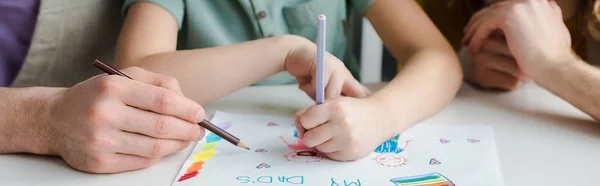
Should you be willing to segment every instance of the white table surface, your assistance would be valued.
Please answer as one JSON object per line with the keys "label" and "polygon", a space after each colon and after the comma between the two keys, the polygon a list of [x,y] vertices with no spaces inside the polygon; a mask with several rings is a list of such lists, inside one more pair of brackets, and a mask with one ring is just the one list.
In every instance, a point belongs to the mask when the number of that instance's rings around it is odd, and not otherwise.
{"label": "white table surface", "polygon": [[[481,91],[464,84],[456,99],[442,111],[429,119],[421,122],[444,125],[462,124],[475,125],[492,125],[496,139],[499,156],[499,161],[504,182],[506,186],[529,185],[600,185],[596,179],[600,170],[600,129],[599,124],[564,101],[533,84],[529,83],[514,92],[497,92]],[[0,155],[0,185],[34,185],[57,186],[80,185],[125,185],[129,186],[170,185],[192,149],[191,146],[185,150],[165,158],[155,165],[143,170],[114,174],[97,175],[80,172],[72,169],[59,158],[22,154]],[[297,110],[310,105],[312,101],[294,86],[277,86],[273,87],[253,87],[244,89],[206,106],[207,113],[211,115],[217,110],[238,113],[275,114],[292,114]],[[374,90],[382,85],[373,85]]]}

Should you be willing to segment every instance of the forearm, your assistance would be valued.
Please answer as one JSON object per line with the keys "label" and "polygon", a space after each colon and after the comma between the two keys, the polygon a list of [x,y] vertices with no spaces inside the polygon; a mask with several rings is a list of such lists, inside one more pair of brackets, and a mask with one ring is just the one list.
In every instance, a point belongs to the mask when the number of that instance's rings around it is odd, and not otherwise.
{"label": "forearm", "polygon": [[176,51],[150,55],[140,57],[131,61],[116,61],[117,68],[124,68],[130,66],[138,66],[151,71],[175,77],[179,82],[185,95],[201,104],[209,102],[243,87],[250,85],[266,78],[284,69],[284,62],[292,47],[308,43],[311,41],[295,36],[277,36],[228,46],[189,50]]}
{"label": "forearm", "polygon": [[577,108],[588,114],[599,122],[600,120],[600,70],[580,60],[576,60],[576,62],[571,62],[559,67],[550,69],[545,73],[541,74],[536,78],[534,79],[537,84],[547,89],[554,94],[560,97],[573,105]]}
{"label": "forearm", "polygon": [[2,101],[0,101],[0,142],[0,153],[17,153],[22,152],[40,154],[51,154],[47,143],[50,139],[39,131],[40,126],[48,122],[47,120],[50,109],[47,103],[50,99],[51,95],[63,89],[60,88],[49,88],[34,87],[30,88],[0,88],[0,97],[2,97]]}
{"label": "forearm", "polygon": [[374,99],[379,102],[393,121],[393,125],[394,133],[400,132],[414,124],[438,112],[454,98],[459,88],[462,81],[462,76],[460,66],[458,60],[455,55],[444,50],[432,49],[434,50],[422,50],[414,54],[407,62],[400,73],[385,87],[372,95],[369,99]]}

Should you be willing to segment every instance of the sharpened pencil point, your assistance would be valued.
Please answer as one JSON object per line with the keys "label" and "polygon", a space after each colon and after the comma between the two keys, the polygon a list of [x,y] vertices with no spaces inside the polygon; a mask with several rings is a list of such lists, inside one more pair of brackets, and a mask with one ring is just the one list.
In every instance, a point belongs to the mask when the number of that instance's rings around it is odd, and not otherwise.
{"label": "sharpened pencil point", "polygon": [[250,150],[250,148],[241,142],[239,142],[237,146],[245,149]]}

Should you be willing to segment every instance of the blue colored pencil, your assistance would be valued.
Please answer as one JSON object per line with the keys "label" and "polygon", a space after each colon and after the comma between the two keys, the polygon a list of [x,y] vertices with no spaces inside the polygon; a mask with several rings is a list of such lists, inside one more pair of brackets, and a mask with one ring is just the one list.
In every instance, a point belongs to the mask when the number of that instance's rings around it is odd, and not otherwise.
{"label": "blue colored pencil", "polygon": [[325,98],[324,91],[325,87],[324,82],[325,63],[324,58],[326,50],[326,15],[318,15],[317,34],[317,56],[316,60],[317,64],[317,71],[316,104],[323,104]]}

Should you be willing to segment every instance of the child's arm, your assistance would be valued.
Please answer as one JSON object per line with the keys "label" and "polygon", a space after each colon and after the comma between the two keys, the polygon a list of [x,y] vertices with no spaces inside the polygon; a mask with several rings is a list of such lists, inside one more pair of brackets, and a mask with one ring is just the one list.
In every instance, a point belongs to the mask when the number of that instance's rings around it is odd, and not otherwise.
{"label": "child's arm", "polygon": [[[172,76],[179,80],[183,93],[187,96],[200,103],[205,103],[266,78],[280,71],[287,70],[300,80],[311,79],[312,62],[314,61],[313,53],[317,53],[315,47],[309,40],[296,36],[279,36],[227,46],[201,49],[176,51],[178,26],[175,20],[167,11],[156,5],[149,3],[136,3],[129,8],[127,17],[118,43],[116,61],[116,67],[121,68],[132,66],[138,66],[148,70]],[[337,69],[337,73],[329,71],[329,77],[334,77],[341,80],[336,89],[342,91],[342,84],[347,83],[344,87],[354,87],[349,89],[357,91],[346,91],[351,94],[358,91],[361,95],[366,96],[362,86],[355,80],[341,62],[332,55],[328,55],[326,59],[331,66],[330,70]],[[306,86],[300,86],[311,95],[312,86],[309,80]]]}
{"label": "child's arm", "polygon": [[381,0],[376,0],[366,12],[366,16],[370,21],[398,63],[403,63],[403,67],[400,73],[385,87],[373,95],[372,99],[378,100],[392,115],[388,117],[397,123],[392,132],[397,133],[409,126],[439,111],[453,99],[458,90],[462,80],[462,74],[459,61],[451,46],[415,1]]}
{"label": "child's arm", "polygon": [[404,64],[402,70],[387,86],[375,93],[367,99],[342,98],[311,107],[297,114],[296,121],[307,131],[299,130],[306,146],[315,147],[329,157],[338,160],[354,160],[364,157],[385,140],[397,134],[412,125],[432,115],[440,110],[453,99],[458,90],[462,80],[462,74],[459,61],[452,48],[415,1],[407,0],[377,0],[367,9],[365,14],[397,61]]}

